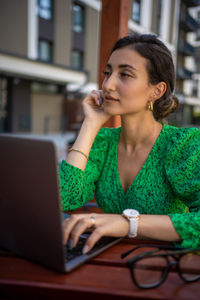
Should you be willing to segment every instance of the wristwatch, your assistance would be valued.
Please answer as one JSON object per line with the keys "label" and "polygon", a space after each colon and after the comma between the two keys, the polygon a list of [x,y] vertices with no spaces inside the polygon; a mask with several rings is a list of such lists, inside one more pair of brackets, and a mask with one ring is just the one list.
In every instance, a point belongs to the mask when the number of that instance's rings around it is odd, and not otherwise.
{"label": "wristwatch", "polygon": [[128,237],[133,238],[137,236],[138,222],[138,220],[140,215],[138,211],[134,209],[125,209],[122,214],[125,218],[129,220],[129,232]]}

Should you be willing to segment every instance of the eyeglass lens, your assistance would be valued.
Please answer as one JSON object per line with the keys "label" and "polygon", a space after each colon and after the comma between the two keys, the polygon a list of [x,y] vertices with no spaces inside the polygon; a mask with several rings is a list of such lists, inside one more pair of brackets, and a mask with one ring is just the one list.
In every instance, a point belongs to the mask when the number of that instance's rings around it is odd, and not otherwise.
{"label": "eyeglass lens", "polygon": [[162,281],[163,277],[167,274],[166,273],[168,267],[168,263],[165,257],[147,257],[137,261],[134,265],[133,273],[135,280],[140,287],[146,288],[155,286]]}
{"label": "eyeglass lens", "polygon": [[183,278],[188,281],[192,281],[197,279],[200,278],[200,256],[199,254],[194,252],[195,253],[190,253],[183,255],[180,259],[179,264],[179,268]]}

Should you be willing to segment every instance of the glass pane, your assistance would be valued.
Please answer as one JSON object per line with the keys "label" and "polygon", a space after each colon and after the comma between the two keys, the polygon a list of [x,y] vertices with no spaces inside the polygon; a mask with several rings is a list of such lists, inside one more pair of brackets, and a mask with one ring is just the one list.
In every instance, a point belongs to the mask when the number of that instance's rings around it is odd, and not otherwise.
{"label": "glass pane", "polygon": [[39,59],[46,61],[51,61],[51,44],[49,42],[45,41],[40,41],[39,44]]}
{"label": "glass pane", "polygon": [[45,19],[47,20],[51,20],[53,15],[53,13],[52,0],[41,0],[37,3],[39,3],[38,8],[39,15],[40,17]]}
{"label": "glass pane", "polygon": [[75,4],[74,6],[73,4],[73,31],[81,33],[82,31],[83,33],[84,19],[84,9],[80,6]]}
{"label": "glass pane", "polygon": [[45,19],[48,20],[52,19],[52,16],[51,11],[52,10],[48,9],[39,8],[39,15],[40,17]]}
{"label": "glass pane", "polygon": [[74,68],[81,69],[83,66],[83,54],[79,51],[76,50],[72,51],[72,65]]}
{"label": "glass pane", "polygon": [[40,4],[38,4],[44,8],[50,8],[51,6],[51,0],[40,0],[40,2],[39,0]]}
{"label": "glass pane", "polygon": [[163,274],[168,265],[167,260],[163,257],[149,257],[142,259],[135,263],[133,273],[134,271],[134,276],[137,283],[142,287],[149,287],[155,285],[161,281],[162,277]]}
{"label": "glass pane", "polygon": [[183,277],[187,280],[193,280],[197,278],[200,278],[200,253],[190,253],[181,257],[181,258],[179,262],[179,267],[181,271]]}
{"label": "glass pane", "polygon": [[140,8],[141,4],[139,0],[135,0],[133,3],[132,8],[132,18],[135,22],[140,23]]}

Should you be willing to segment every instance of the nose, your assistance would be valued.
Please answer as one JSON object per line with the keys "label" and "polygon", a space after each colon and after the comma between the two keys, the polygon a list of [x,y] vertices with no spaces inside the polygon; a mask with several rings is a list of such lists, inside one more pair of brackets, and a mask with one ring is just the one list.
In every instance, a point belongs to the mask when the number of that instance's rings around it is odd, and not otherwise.
{"label": "nose", "polygon": [[114,91],[116,90],[116,78],[113,72],[112,74],[111,74],[107,77],[105,77],[105,78],[102,85],[102,89],[107,92]]}

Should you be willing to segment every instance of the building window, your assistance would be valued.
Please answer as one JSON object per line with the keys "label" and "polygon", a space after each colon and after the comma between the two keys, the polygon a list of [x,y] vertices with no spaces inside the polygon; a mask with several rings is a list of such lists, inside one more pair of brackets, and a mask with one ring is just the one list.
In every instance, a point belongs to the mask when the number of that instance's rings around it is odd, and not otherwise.
{"label": "building window", "polygon": [[49,84],[43,83],[33,82],[31,86],[31,91],[35,93],[41,93],[46,94],[48,93],[55,94],[59,93],[59,89],[58,85],[54,84]]}
{"label": "building window", "polygon": [[141,21],[141,1],[139,0],[134,0],[132,4],[132,20],[138,23],[142,22]]}
{"label": "building window", "polygon": [[200,21],[200,9],[197,13],[197,20]]}
{"label": "building window", "polygon": [[79,50],[73,50],[72,53],[72,67],[78,69],[83,69],[83,52]]}
{"label": "building window", "polygon": [[192,94],[194,97],[198,97],[198,80],[193,80],[192,89]]}
{"label": "building window", "polygon": [[44,61],[48,62],[52,62],[52,43],[48,42],[50,41],[43,40],[39,40],[38,57],[38,59]]}
{"label": "building window", "polygon": [[53,0],[38,0],[38,13],[41,18],[48,20],[52,20],[53,18]]}
{"label": "building window", "polygon": [[74,3],[73,6],[72,11],[73,9],[72,16],[72,28],[74,32],[76,32],[80,33],[84,32],[84,7],[83,7],[80,5],[76,3]]}

